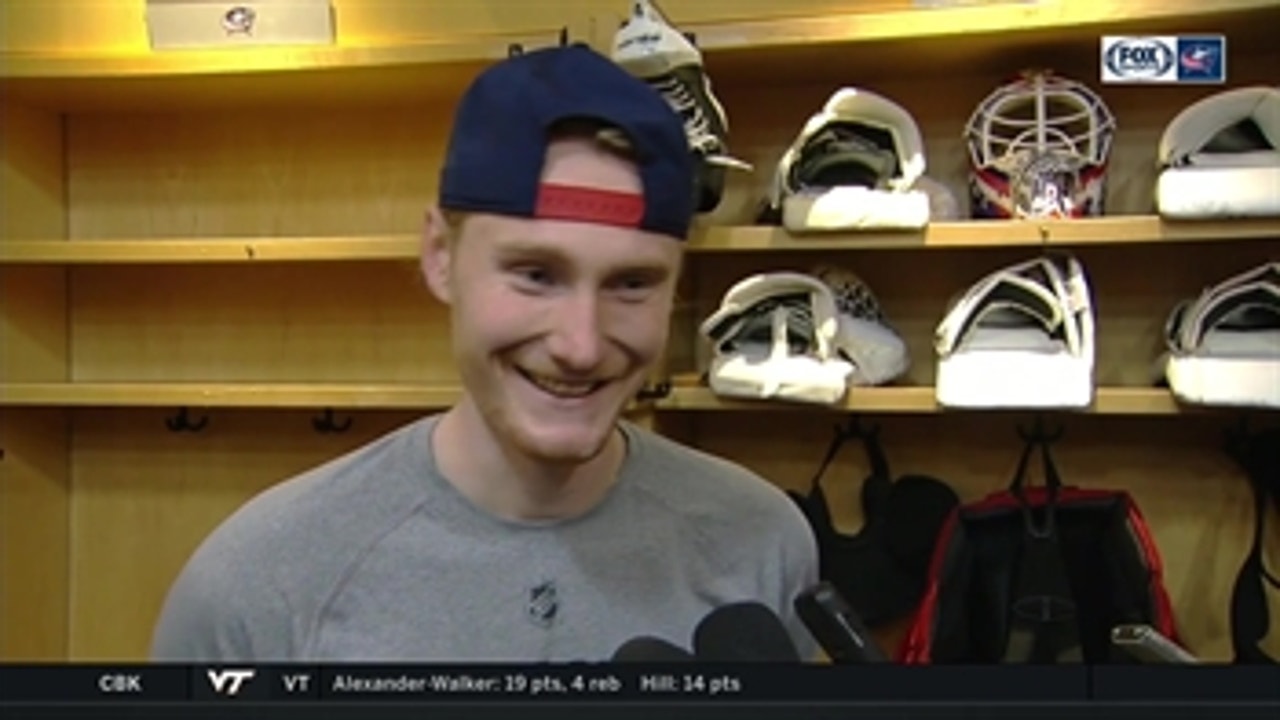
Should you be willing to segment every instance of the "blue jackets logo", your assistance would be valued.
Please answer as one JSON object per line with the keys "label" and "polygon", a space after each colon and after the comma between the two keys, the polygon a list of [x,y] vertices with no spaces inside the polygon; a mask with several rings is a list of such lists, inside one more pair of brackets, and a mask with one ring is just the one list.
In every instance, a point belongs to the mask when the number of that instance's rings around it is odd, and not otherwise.
{"label": "blue jackets logo", "polygon": [[1226,78],[1225,38],[1221,36],[1203,36],[1189,37],[1178,37],[1177,49],[1178,53],[1177,59],[1179,80],[1184,82],[1224,83]]}
{"label": "blue jackets logo", "polygon": [[1139,37],[1103,36],[1101,51],[1101,80],[1105,83],[1220,83],[1225,81],[1225,38],[1221,36],[1143,36]]}

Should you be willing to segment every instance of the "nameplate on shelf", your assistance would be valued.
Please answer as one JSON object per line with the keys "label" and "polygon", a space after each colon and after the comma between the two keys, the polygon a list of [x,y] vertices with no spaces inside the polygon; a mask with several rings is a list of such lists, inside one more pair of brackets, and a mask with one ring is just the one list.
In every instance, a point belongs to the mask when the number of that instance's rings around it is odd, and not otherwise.
{"label": "nameplate on shelf", "polygon": [[328,0],[257,0],[242,2],[231,0],[148,0],[146,18],[151,47],[158,50],[203,49],[297,45],[329,45],[335,43],[334,10]]}

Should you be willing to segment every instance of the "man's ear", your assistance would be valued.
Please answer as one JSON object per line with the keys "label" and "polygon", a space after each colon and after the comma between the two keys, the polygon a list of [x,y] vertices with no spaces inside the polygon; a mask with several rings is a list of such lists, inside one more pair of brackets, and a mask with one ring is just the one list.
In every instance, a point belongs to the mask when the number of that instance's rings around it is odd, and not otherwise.
{"label": "man's ear", "polygon": [[423,233],[420,263],[424,279],[433,295],[442,302],[448,305],[451,301],[450,277],[453,229],[449,227],[439,207],[433,205],[426,213]]}

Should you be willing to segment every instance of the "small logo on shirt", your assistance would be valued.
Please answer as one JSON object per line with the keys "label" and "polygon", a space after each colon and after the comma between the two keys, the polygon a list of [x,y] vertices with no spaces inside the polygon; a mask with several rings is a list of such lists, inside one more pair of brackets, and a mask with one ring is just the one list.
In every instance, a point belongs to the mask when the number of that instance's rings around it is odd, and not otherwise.
{"label": "small logo on shirt", "polygon": [[1181,82],[1224,83],[1226,78],[1225,57],[1225,36],[1198,36],[1196,37],[1178,37],[1178,75]]}
{"label": "small logo on shirt", "polygon": [[526,616],[531,622],[540,627],[547,628],[554,624],[559,608],[559,602],[557,590],[554,581],[545,581],[528,589],[526,609]]}

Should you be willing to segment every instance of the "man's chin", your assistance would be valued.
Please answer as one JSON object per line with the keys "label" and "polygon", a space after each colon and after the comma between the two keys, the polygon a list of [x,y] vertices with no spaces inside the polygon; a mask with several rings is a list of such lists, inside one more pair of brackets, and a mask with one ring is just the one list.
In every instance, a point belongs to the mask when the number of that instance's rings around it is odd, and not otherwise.
{"label": "man's chin", "polygon": [[520,447],[530,458],[553,464],[578,464],[586,462],[598,456],[605,449],[615,424],[611,423],[604,427],[582,428],[533,427],[518,433]]}

